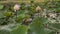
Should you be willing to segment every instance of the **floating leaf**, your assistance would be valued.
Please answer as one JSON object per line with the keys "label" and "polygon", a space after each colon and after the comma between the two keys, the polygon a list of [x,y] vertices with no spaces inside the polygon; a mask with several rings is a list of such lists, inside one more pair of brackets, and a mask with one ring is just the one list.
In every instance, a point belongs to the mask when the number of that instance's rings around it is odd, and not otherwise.
{"label": "floating leaf", "polygon": [[31,32],[32,30],[31,34],[46,34],[44,28],[43,23],[47,22],[45,20],[45,18],[37,18],[36,21],[32,22],[32,24],[30,26]]}
{"label": "floating leaf", "polygon": [[28,27],[24,25],[20,25],[22,26],[19,26],[12,31],[11,34],[27,34]]}
{"label": "floating leaf", "polygon": [[4,6],[2,5],[0,5],[0,10],[3,9]]}

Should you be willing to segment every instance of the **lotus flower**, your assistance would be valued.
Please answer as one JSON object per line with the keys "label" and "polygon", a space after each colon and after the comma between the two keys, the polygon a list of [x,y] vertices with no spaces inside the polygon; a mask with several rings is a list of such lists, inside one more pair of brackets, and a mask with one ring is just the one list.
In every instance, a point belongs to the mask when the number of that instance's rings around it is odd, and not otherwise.
{"label": "lotus flower", "polygon": [[36,11],[40,11],[41,9],[40,5],[39,7],[38,5],[36,8]]}
{"label": "lotus flower", "polygon": [[20,7],[17,3],[14,7],[14,10],[15,12],[20,9]]}

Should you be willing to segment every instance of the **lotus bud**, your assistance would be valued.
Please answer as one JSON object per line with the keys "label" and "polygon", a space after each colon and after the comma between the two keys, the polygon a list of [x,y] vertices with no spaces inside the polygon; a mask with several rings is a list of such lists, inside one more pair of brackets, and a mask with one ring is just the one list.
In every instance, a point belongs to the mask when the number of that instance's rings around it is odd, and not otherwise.
{"label": "lotus bud", "polygon": [[20,7],[17,3],[14,7],[14,10],[15,12],[19,10],[20,8]]}
{"label": "lotus bud", "polygon": [[39,7],[38,5],[36,8],[36,11],[40,11],[41,9],[40,5]]}

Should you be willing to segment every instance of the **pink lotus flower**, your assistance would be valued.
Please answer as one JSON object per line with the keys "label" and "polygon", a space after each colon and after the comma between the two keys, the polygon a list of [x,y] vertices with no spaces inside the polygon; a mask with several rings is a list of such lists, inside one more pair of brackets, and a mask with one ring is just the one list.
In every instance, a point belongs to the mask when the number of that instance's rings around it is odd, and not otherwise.
{"label": "pink lotus flower", "polygon": [[15,12],[20,9],[20,7],[17,3],[14,7],[14,10]]}
{"label": "pink lotus flower", "polygon": [[40,11],[41,9],[40,5],[39,7],[38,5],[36,8],[36,11]]}

